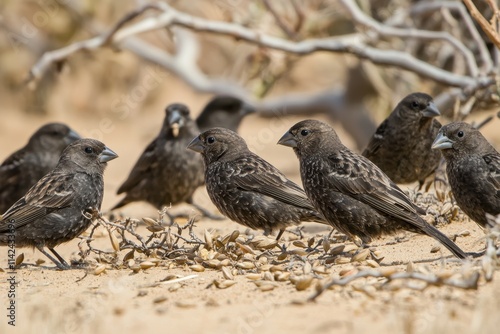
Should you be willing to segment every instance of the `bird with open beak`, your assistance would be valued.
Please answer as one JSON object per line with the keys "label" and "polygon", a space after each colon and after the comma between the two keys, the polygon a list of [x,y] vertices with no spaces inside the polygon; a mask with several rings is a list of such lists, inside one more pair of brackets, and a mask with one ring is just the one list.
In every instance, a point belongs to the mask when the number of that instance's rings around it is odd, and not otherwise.
{"label": "bird with open beak", "polygon": [[195,121],[191,118],[189,108],[182,104],[171,104],[166,108],[164,122],[159,134],[146,148],[132,169],[127,179],[120,187],[117,192],[118,194],[125,193],[125,197],[112,209],[119,208],[132,202],[145,201],[160,209],[164,206],[174,205],[185,202],[193,205],[205,215],[210,217],[210,214],[194,204],[192,197],[197,188],[203,185],[203,162],[200,155],[186,149],[191,139],[199,133]]}

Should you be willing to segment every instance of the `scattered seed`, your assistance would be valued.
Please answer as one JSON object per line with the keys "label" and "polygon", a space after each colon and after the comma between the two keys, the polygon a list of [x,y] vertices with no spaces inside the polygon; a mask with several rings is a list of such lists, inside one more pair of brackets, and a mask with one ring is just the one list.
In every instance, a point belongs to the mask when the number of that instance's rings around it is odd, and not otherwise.
{"label": "scattered seed", "polygon": [[233,280],[234,278],[233,274],[232,274],[230,269],[227,267],[223,267],[221,268],[224,278],[228,280]]}
{"label": "scattered seed", "polygon": [[24,253],[19,254],[16,258],[15,263],[15,267],[17,267],[21,265],[23,263],[24,259]]}
{"label": "scattered seed", "polygon": [[247,270],[249,269],[253,269],[255,268],[255,264],[251,262],[241,262],[236,264],[236,267]]}
{"label": "scattered seed", "polygon": [[366,261],[367,265],[373,268],[376,268],[380,267],[379,263],[374,260],[370,259],[369,259],[367,260]]}
{"label": "scattered seed", "polygon": [[104,264],[100,264],[102,265],[99,265],[95,268],[93,269],[92,273],[95,275],[99,275],[105,271],[106,267]]}
{"label": "scattered seed", "polygon": [[297,291],[302,291],[308,289],[311,285],[313,281],[313,277],[308,275],[304,275],[295,281],[295,287]]}
{"label": "scattered seed", "polygon": [[207,230],[205,229],[204,233],[205,245],[208,250],[212,249],[213,247],[213,241],[211,233]]}
{"label": "scattered seed", "polygon": [[158,297],[154,299],[153,298],[153,303],[155,304],[159,304],[164,302],[168,300],[168,298],[164,296],[159,296],[161,297]]}
{"label": "scattered seed", "polygon": [[214,280],[213,283],[217,288],[221,289],[225,289],[230,287],[236,284],[237,282],[233,280],[225,280],[221,281],[217,280]]}
{"label": "scattered seed", "polygon": [[205,269],[202,265],[196,264],[195,265],[191,265],[189,268],[194,271],[197,272],[201,272],[205,271]]}
{"label": "scattered seed", "polygon": [[140,266],[141,269],[146,270],[150,268],[155,266],[156,264],[150,261],[145,261],[141,262],[139,266]]}
{"label": "scattered seed", "polygon": [[436,253],[440,251],[441,249],[441,247],[439,246],[433,246],[430,251],[432,253]]}
{"label": "scattered seed", "polygon": [[350,261],[352,260],[346,257],[337,257],[335,260],[335,264],[344,264],[352,262]]}
{"label": "scattered seed", "polygon": [[246,278],[253,281],[260,280],[262,279],[263,275],[259,273],[250,273],[244,276],[246,277]]}
{"label": "scattered seed", "polygon": [[370,250],[368,249],[363,249],[357,253],[351,258],[351,262],[360,262],[366,260],[366,259],[370,254]]}

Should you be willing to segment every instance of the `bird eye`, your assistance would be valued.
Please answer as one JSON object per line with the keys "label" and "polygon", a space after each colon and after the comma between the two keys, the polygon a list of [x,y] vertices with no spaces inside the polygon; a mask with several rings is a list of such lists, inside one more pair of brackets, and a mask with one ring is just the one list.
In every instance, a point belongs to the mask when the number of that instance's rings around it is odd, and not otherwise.
{"label": "bird eye", "polygon": [[463,131],[459,131],[457,134],[458,137],[461,138],[464,136],[464,132]]}
{"label": "bird eye", "polygon": [[415,108],[419,107],[419,103],[415,101],[412,101],[411,105],[414,109]]}
{"label": "bird eye", "polygon": [[310,132],[309,130],[305,129],[301,131],[301,135],[303,136],[307,136]]}
{"label": "bird eye", "polygon": [[207,139],[207,143],[212,144],[215,142],[215,138],[213,137],[208,137]]}
{"label": "bird eye", "polygon": [[89,154],[93,153],[93,149],[90,147],[85,147],[85,149],[84,149],[87,154]]}

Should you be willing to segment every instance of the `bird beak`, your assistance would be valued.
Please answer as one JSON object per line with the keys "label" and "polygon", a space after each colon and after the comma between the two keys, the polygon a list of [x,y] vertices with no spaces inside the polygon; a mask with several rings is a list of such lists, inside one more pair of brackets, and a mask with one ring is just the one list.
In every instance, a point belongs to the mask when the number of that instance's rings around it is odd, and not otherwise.
{"label": "bird beak", "polygon": [[295,148],[296,146],[297,148],[297,142],[293,135],[289,132],[286,132],[281,138],[278,142],[279,145],[281,145]]}
{"label": "bird beak", "polygon": [[441,115],[440,112],[434,102],[430,102],[425,110],[423,110],[422,115],[425,117],[430,117],[428,118],[436,117]]}
{"label": "bird beak", "polygon": [[173,136],[176,137],[179,135],[180,128],[183,124],[183,119],[181,114],[178,110],[174,110],[168,114],[168,123],[172,131]]}
{"label": "bird beak", "polygon": [[72,130],[71,129],[69,133],[68,134],[68,138],[70,139],[70,143],[71,142],[81,139],[80,135],[74,131]]}
{"label": "bird beak", "polygon": [[107,147],[105,147],[105,148],[99,156],[99,160],[101,163],[105,163],[118,157],[118,155],[113,151]]}
{"label": "bird beak", "polygon": [[198,136],[194,138],[186,148],[196,152],[201,153],[204,151],[204,145],[201,139]]}
{"label": "bird beak", "polygon": [[447,137],[447,136],[440,132],[434,141],[431,147],[433,149],[441,149],[441,150],[445,149],[449,149],[453,147],[454,142]]}

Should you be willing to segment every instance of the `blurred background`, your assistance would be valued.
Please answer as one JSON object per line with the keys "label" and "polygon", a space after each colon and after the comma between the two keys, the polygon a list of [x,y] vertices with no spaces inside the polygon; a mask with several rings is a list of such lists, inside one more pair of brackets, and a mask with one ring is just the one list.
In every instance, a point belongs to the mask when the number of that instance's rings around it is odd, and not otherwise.
{"label": "blurred background", "polygon": [[[131,11],[145,5],[145,1],[79,0],[1,0],[0,8],[0,160],[4,159],[13,151],[23,146],[34,131],[45,123],[55,121],[67,123],[83,136],[99,139],[121,156],[110,163],[105,178],[106,189],[103,210],[117,202],[115,192],[145,147],[158,133],[163,119],[165,105],[176,102],[187,104],[195,117],[217,91],[200,91],[160,65],[150,62],[133,52],[116,47],[107,47],[73,53],[64,61],[54,63],[36,80],[29,80],[30,70],[45,53],[105,33]],[[190,37],[196,42],[200,53],[195,65],[209,78],[224,80],[245,92],[245,98],[259,105],[259,114],[246,117],[239,131],[254,151],[275,165],[298,183],[298,163],[291,149],[277,146],[276,142],[289,127],[302,118],[319,118],[333,125],[346,145],[360,152],[377,126],[388,114],[401,98],[414,91],[423,91],[435,96],[449,92],[450,87],[397,68],[378,66],[345,53],[321,51],[306,55],[291,54],[245,42],[231,36],[194,31]],[[179,0],[164,2],[181,12],[215,21],[232,22],[261,33],[294,41],[358,33],[359,29],[353,22],[340,2],[335,0],[256,1],[238,0]],[[372,18],[388,24],[397,17],[395,25],[430,29],[435,31],[448,30],[472,50],[474,57],[481,58],[470,36],[462,31],[461,18],[453,13],[448,16],[435,11],[409,20],[405,18],[419,1],[393,0],[359,1],[359,7]],[[467,68],[456,52],[436,42],[420,42],[377,38],[376,46],[389,50],[402,50],[452,73],[467,75]],[[467,116],[466,121],[480,121],[496,112],[498,92],[493,84],[488,95],[480,91],[464,113],[463,108],[471,99],[443,105],[441,123]],[[173,55],[179,42],[171,29],[160,29],[135,36]],[[495,119],[484,127],[483,133],[498,149],[500,140],[498,132],[499,120]],[[125,214],[154,214],[155,210],[145,204],[131,204],[124,209]],[[478,29],[492,58],[498,57],[498,51]],[[149,11],[132,20],[132,24],[156,15],[155,11]],[[197,201],[206,206],[211,205],[201,189]],[[480,8],[486,17],[491,14],[484,2]],[[488,74],[498,75],[498,70],[489,69]],[[485,65],[478,61],[480,71]]]}

